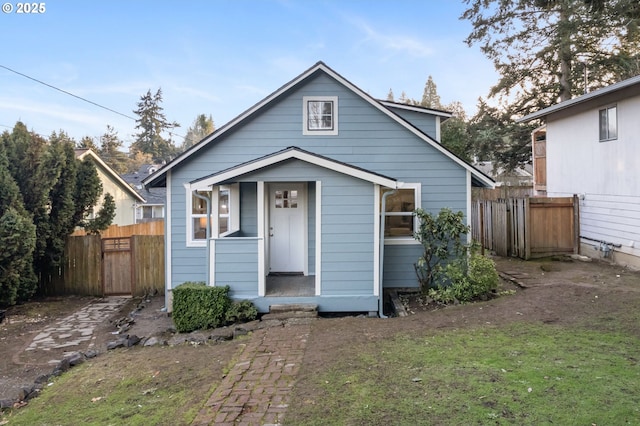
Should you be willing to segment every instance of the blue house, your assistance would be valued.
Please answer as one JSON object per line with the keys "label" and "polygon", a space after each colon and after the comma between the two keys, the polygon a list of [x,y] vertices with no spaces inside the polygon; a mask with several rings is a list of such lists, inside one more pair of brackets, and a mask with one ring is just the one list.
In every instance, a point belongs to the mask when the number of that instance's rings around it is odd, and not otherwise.
{"label": "blue house", "polygon": [[493,181],[440,145],[440,123],[452,115],[446,112],[376,100],[323,63],[318,63],[210,135],[144,180],[146,187],[166,187],[167,199],[165,218],[167,305],[171,310],[172,290],[186,281],[204,281],[213,286],[230,285],[233,299],[250,299],[261,312],[267,312],[273,304],[304,303],[317,305],[319,311],[382,313],[383,288],[419,286],[413,265],[422,253],[421,245],[412,238],[418,223],[412,213],[418,206],[435,214],[445,207],[471,214],[471,185],[493,187]]}

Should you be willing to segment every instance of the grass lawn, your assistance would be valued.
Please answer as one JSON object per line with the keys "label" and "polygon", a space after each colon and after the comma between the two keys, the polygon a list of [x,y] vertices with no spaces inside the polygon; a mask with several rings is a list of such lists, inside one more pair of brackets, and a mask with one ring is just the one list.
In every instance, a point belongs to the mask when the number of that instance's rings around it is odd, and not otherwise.
{"label": "grass lawn", "polygon": [[16,426],[23,425],[189,425],[223,376],[237,348],[237,344],[228,342],[217,345],[183,345],[172,347],[139,347],[111,351],[72,369],[61,376],[53,379],[38,397],[30,401],[28,405],[0,416],[0,425]]}
{"label": "grass lawn", "polygon": [[563,425],[611,425],[640,424],[640,368],[638,364],[640,340],[622,331],[598,331],[585,327],[572,327],[532,323],[513,323],[503,326],[487,326],[482,328],[435,331],[420,337],[398,334],[395,338],[355,346],[319,374],[300,380],[285,419],[287,425],[464,425],[507,424],[532,425],[548,424]]}

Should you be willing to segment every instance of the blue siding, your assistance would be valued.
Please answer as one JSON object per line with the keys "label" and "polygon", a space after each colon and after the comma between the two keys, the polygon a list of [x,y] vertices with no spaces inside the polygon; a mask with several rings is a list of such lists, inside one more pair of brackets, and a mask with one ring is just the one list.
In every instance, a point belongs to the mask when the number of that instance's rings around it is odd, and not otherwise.
{"label": "blue siding", "polygon": [[430,114],[422,113],[414,111],[409,111],[404,109],[398,108],[391,108],[394,112],[415,126],[435,140],[436,140],[436,117]]}
{"label": "blue siding", "polygon": [[420,244],[406,245],[390,245],[386,244],[384,250],[385,256],[383,274],[383,284],[384,288],[402,287],[419,287],[414,267],[414,264],[422,254],[422,247]]}
{"label": "blue siding", "polygon": [[[420,182],[422,190],[422,208],[435,213],[445,206],[466,213],[467,186],[465,169],[370,105],[364,100],[325,74],[320,73],[245,120],[172,170],[172,248],[172,286],[191,280],[206,280],[206,266],[204,261],[193,265],[192,258],[204,259],[206,249],[186,247],[185,183],[292,146],[407,182]],[[294,162],[278,179],[288,181],[322,181],[322,291],[328,294],[371,294],[373,275],[373,231],[374,193],[372,184]],[[338,96],[339,132],[338,136],[302,136],[302,96],[325,95]],[[413,263],[419,254],[402,252],[413,250],[403,246],[386,246],[385,282],[400,286],[416,285]],[[345,243],[351,250],[340,259],[332,260],[331,254]],[[251,223],[252,212],[242,212],[242,223]],[[260,174],[266,178],[278,174],[269,169]],[[312,241],[310,237],[309,265],[313,265]],[[309,236],[315,235],[310,217]],[[309,212],[316,211],[309,202]],[[309,201],[313,191],[309,185]]]}
{"label": "blue siding", "polygon": [[231,288],[231,293],[232,297],[239,297],[256,296],[258,293],[258,244],[262,243],[262,239],[254,238],[224,238],[220,239],[212,240],[210,244],[215,245],[215,285],[220,286],[229,285]]}
{"label": "blue siding", "polygon": [[240,229],[243,236],[257,236],[257,207],[256,203],[257,197],[257,184],[253,182],[247,182],[240,185]]}

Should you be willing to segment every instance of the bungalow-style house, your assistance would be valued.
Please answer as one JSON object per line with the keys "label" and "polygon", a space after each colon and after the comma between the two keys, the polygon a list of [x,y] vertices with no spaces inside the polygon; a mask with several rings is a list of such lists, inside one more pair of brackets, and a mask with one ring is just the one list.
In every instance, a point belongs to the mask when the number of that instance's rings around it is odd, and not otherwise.
{"label": "bungalow-style house", "polygon": [[[135,209],[137,205],[145,202],[145,199],[128,184],[92,150],[87,148],[75,150],[76,159],[93,161],[96,167],[98,176],[103,186],[103,194],[108,193],[113,196],[116,207],[115,216],[112,223],[120,226],[136,224]],[[100,199],[97,207],[102,205],[102,199]]]}
{"label": "bungalow-style house", "polygon": [[230,285],[232,298],[251,300],[260,312],[268,312],[273,304],[314,304],[320,311],[381,313],[384,287],[418,287],[414,266],[423,248],[412,236],[417,224],[412,211],[419,206],[435,214],[445,207],[471,214],[471,185],[492,187],[494,182],[440,145],[440,122],[451,115],[446,112],[376,100],[323,63],[319,62],[210,135],[144,180],[146,187],[167,187],[167,200],[165,217],[167,306],[170,310],[172,290],[186,281],[204,281],[213,286]]}
{"label": "bungalow-style house", "polygon": [[535,130],[532,136],[535,173],[535,187],[537,192],[552,197],[577,195],[580,200],[580,223],[581,253],[595,258],[607,258],[619,264],[640,268],[640,119],[640,75],[541,110],[526,116],[517,121],[524,122],[539,119],[546,125]]}
{"label": "bungalow-style house", "polygon": [[145,188],[142,184],[143,179],[158,170],[162,165],[143,164],[136,172],[121,175],[123,179],[145,198],[145,202],[136,204],[135,213],[136,223],[141,223],[164,220],[164,208],[166,200],[166,189],[162,187],[154,188]]}

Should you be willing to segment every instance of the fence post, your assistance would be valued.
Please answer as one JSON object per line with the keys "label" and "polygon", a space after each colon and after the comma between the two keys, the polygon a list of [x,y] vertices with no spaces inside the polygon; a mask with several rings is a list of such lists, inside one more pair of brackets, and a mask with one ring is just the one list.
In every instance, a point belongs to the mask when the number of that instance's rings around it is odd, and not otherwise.
{"label": "fence post", "polygon": [[484,251],[485,244],[484,229],[484,205],[482,201],[478,201],[479,206],[480,228],[480,236],[481,242],[480,240],[481,248],[481,253],[484,257],[485,252]]}
{"label": "fence post", "polygon": [[574,230],[573,228],[574,234],[574,251],[573,249],[574,254],[579,254],[580,250],[580,224],[579,203],[579,199],[576,193],[573,196],[573,224]]}
{"label": "fence post", "polygon": [[530,209],[530,197],[524,197],[524,234],[525,256],[525,260],[529,260],[531,256],[531,240],[530,235],[531,230]]}

